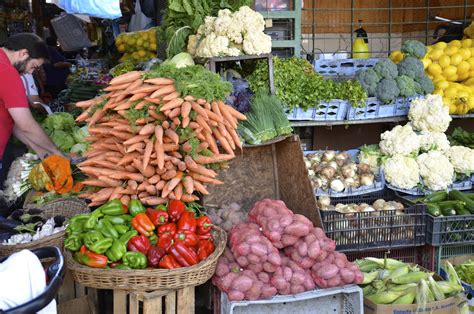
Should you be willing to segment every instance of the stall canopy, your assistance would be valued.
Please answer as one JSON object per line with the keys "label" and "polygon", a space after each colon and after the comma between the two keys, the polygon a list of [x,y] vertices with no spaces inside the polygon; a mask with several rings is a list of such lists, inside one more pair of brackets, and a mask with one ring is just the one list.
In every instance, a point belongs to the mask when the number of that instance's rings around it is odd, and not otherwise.
{"label": "stall canopy", "polygon": [[120,8],[120,0],[50,0],[49,3],[53,3],[70,14],[82,14],[99,18],[108,19],[114,19],[118,18],[122,16]]}

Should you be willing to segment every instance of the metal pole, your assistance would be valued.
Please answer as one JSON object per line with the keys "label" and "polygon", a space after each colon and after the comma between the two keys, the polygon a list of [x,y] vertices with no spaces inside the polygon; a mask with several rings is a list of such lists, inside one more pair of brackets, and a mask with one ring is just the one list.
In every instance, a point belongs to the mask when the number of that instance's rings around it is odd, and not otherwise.
{"label": "metal pole", "polygon": [[430,19],[430,0],[426,0],[426,19],[425,36],[425,45],[428,45],[429,27]]}
{"label": "metal pole", "polygon": [[316,0],[312,0],[312,9],[313,7],[312,14],[312,27],[311,25],[312,31],[312,48],[313,60],[315,60],[316,59],[315,54],[315,42],[316,26],[315,24]]}
{"label": "metal pole", "polygon": [[389,0],[389,22],[388,39],[388,49],[387,56],[390,53],[391,49],[391,45],[392,27],[392,0]]}
{"label": "metal pole", "polygon": [[462,22],[467,23],[467,0],[464,0],[464,21]]}
{"label": "metal pole", "polygon": [[[354,34],[353,30],[354,26],[354,18],[355,4],[355,0],[351,0],[351,20],[350,27],[351,41],[351,45],[353,44],[354,40]],[[352,47],[351,49],[351,55],[353,54]]]}

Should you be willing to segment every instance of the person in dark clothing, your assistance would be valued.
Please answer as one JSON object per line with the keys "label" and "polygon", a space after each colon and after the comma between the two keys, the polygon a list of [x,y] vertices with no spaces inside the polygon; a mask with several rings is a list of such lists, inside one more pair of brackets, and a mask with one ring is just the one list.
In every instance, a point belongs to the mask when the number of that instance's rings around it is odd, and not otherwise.
{"label": "person in dark clothing", "polygon": [[62,90],[67,89],[66,83],[66,79],[70,72],[71,63],[67,62],[63,55],[59,51],[57,47],[57,39],[54,37],[47,37],[46,42],[50,56],[50,62],[43,65],[44,70],[46,74],[46,83],[45,88],[46,92],[50,93],[54,99]]}

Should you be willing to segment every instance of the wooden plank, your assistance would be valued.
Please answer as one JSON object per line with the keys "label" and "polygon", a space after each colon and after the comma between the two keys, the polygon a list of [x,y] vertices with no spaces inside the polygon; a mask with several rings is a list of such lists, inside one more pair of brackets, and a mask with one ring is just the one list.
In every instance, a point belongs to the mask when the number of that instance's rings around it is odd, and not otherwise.
{"label": "wooden plank", "polygon": [[66,271],[65,277],[63,283],[59,289],[57,298],[58,304],[66,302],[75,298],[76,297],[75,292],[75,284],[71,271],[67,268]]}
{"label": "wooden plank", "polygon": [[113,290],[113,313],[125,314],[127,310],[127,291],[125,290]]}
{"label": "wooden plank", "polygon": [[176,314],[176,291],[173,291],[166,295],[165,300],[165,313],[168,314]]}
{"label": "wooden plank", "polygon": [[76,298],[77,297],[81,297],[86,296],[86,287],[78,283],[75,283]]}
{"label": "wooden plank", "polygon": [[177,314],[190,314],[195,313],[195,307],[194,303],[195,301],[194,290],[194,286],[190,287],[187,287],[177,291]]}
{"label": "wooden plank", "polygon": [[129,313],[132,314],[138,314],[139,312],[139,298],[136,292],[132,292],[131,294],[130,292],[129,307]]}
{"label": "wooden plank", "polygon": [[98,309],[98,290],[93,288],[87,288],[87,295],[89,299],[92,304],[93,308],[93,314],[99,312]]}
{"label": "wooden plank", "polygon": [[159,297],[151,298],[150,299],[146,298],[143,302],[143,314],[161,314],[162,312],[162,298],[160,295]]}

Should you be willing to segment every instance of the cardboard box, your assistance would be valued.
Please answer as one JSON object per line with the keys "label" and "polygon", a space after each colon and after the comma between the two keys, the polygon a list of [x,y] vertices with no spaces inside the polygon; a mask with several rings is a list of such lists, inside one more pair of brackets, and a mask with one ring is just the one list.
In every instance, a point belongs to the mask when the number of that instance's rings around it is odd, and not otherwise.
{"label": "cardboard box", "polygon": [[424,314],[422,313],[431,314],[454,314],[459,313],[459,306],[465,302],[465,299],[457,297],[452,297],[444,300],[428,303],[425,308],[417,309],[418,305],[414,304],[406,305],[398,304],[400,305],[389,304],[391,305],[379,305],[374,303],[370,301],[366,298],[364,298],[364,313],[367,314]]}

